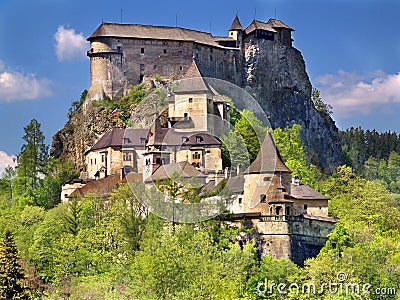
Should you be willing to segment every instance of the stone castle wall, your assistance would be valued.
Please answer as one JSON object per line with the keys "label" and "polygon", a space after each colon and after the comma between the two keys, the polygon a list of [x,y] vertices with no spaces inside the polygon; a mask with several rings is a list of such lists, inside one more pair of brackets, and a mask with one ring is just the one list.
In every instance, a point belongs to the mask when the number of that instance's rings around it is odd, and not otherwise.
{"label": "stone castle wall", "polygon": [[132,86],[139,83],[146,77],[152,77],[157,74],[166,79],[173,80],[182,79],[186,71],[194,59],[204,77],[211,77],[224,79],[237,84],[241,82],[241,60],[239,50],[205,45],[190,41],[180,41],[145,39],[126,38],[99,37],[91,42],[91,47],[88,53],[90,60],[91,81],[88,96],[89,100],[101,99],[107,96],[113,99],[118,99],[128,92]]}

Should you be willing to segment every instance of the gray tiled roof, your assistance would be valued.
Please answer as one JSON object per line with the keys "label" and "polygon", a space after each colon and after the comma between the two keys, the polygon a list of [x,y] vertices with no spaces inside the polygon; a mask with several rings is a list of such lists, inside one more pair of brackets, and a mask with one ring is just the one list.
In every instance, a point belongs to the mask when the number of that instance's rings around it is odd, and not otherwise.
{"label": "gray tiled roof", "polygon": [[252,20],[254,21],[245,29],[245,33],[248,34],[258,29],[259,29],[275,33],[277,32],[270,24],[260,21],[256,20]]}
{"label": "gray tiled roof", "polygon": [[176,163],[175,163],[164,165],[159,166],[156,170],[146,181],[148,182],[150,181],[163,180],[170,178],[171,174],[175,172],[184,179],[193,178],[191,177],[199,178],[203,178],[207,176],[205,175],[199,171],[187,161]]}
{"label": "gray tiled roof", "polygon": [[305,184],[302,184],[298,185],[292,184],[291,187],[291,197],[300,200],[328,200],[329,198],[316,191],[309,186]]}
{"label": "gray tiled roof", "polygon": [[263,143],[259,152],[256,158],[245,172],[246,173],[252,173],[277,172],[284,172],[291,173],[291,171],[284,163],[278,151],[270,133],[268,132],[265,137]]}
{"label": "gray tiled roof", "polygon": [[270,21],[266,22],[274,28],[283,28],[291,30],[289,31],[294,31],[294,29],[289,26],[281,21],[276,19],[270,19],[268,20]]}
{"label": "gray tiled roof", "polygon": [[238,30],[242,30],[243,28],[238,17],[238,15],[236,15],[234,20],[229,30],[229,31]]}
{"label": "gray tiled roof", "polygon": [[88,39],[90,41],[98,37],[112,37],[129,38],[148,39],[169,40],[195,42],[220,48],[227,48],[220,45],[216,42],[214,37],[209,33],[178,27],[158,26],[135,24],[102,23],[92,34]]}

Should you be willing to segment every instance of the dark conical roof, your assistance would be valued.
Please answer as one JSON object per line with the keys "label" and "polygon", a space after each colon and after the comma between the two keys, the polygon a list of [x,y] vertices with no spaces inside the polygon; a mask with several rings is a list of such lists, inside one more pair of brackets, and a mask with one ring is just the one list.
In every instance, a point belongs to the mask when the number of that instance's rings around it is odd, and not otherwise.
{"label": "dark conical roof", "polygon": [[243,30],[243,28],[238,17],[238,15],[236,15],[234,20],[229,30],[230,31],[235,31],[235,30],[239,31]]}
{"label": "dark conical roof", "polygon": [[291,170],[286,166],[281,157],[277,149],[272,137],[269,132],[265,135],[264,141],[258,154],[256,158],[245,172],[246,173],[254,173],[275,172],[282,172],[291,173]]}

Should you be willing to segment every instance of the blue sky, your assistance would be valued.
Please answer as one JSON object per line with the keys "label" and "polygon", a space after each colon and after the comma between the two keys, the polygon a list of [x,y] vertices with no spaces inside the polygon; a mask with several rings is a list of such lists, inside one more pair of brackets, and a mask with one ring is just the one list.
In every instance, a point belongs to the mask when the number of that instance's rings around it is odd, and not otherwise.
{"label": "blue sky", "polygon": [[89,60],[86,56],[88,45],[85,39],[92,33],[101,22],[120,22],[122,8],[122,22],[174,26],[177,18],[179,26],[204,31],[210,31],[215,35],[225,35],[236,13],[238,13],[243,26],[247,26],[254,18],[265,21],[276,16],[296,30],[293,34],[294,46],[302,52],[312,84],[320,90],[323,100],[334,107],[334,117],[340,130],[355,126],[382,131],[400,131],[400,36],[397,31],[400,26],[400,0],[316,0],[312,1],[288,0],[254,0],[240,1],[236,0],[168,1],[132,1],[118,0],[110,1],[40,0],[0,0],[0,170],[12,161],[12,157],[20,151],[24,126],[34,117],[39,121],[49,144],[53,134],[65,124],[67,112],[72,101],[79,98],[82,91],[89,87]]}

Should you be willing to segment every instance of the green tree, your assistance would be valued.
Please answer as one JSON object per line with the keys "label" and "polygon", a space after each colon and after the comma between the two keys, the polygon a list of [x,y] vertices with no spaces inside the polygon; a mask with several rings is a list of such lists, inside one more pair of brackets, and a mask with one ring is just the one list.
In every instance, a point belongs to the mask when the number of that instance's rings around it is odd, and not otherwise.
{"label": "green tree", "polygon": [[296,124],[283,130],[277,127],[274,131],[274,138],[277,148],[285,163],[292,172],[292,174],[300,177],[302,183],[308,184],[312,187],[316,188],[317,184],[317,177],[318,171],[315,165],[309,165],[306,160],[305,153],[305,148],[303,143],[300,137],[301,126]]}
{"label": "green tree", "polygon": [[329,104],[324,103],[320,96],[320,92],[318,89],[314,88],[312,88],[311,100],[313,101],[315,107],[319,112],[325,116],[330,116],[333,112],[333,107]]}
{"label": "green tree", "polygon": [[38,187],[45,172],[48,161],[48,147],[45,143],[45,138],[41,130],[41,125],[36,119],[32,119],[30,123],[24,128],[25,133],[23,138],[26,143],[21,147],[21,151],[17,159],[18,164],[14,187],[17,194],[21,196],[25,194],[32,195],[34,190]]}
{"label": "green tree", "polygon": [[264,127],[261,122],[254,114],[252,111],[246,109],[241,112],[241,118],[237,121],[235,125],[235,129],[242,137],[246,145],[250,162],[254,161],[257,156],[264,138],[267,131],[267,128]]}
{"label": "green tree", "polygon": [[0,243],[0,299],[28,299],[28,290],[25,286],[24,281],[24,276],[22,268],[19,262],[18,251],[15,245],[11,232],[7,230],[3,238]]}
{"label": "green tree", "polygon": [[74,114],[76,110],[80,107],[81,107],[85,100],[87,95],[88,91],[85,89],[82,93],[79,100],[77,100],[73,101],[70,108],[69,108],[67,116],[68,116],[68,119],[72,119],[71,118]]}

